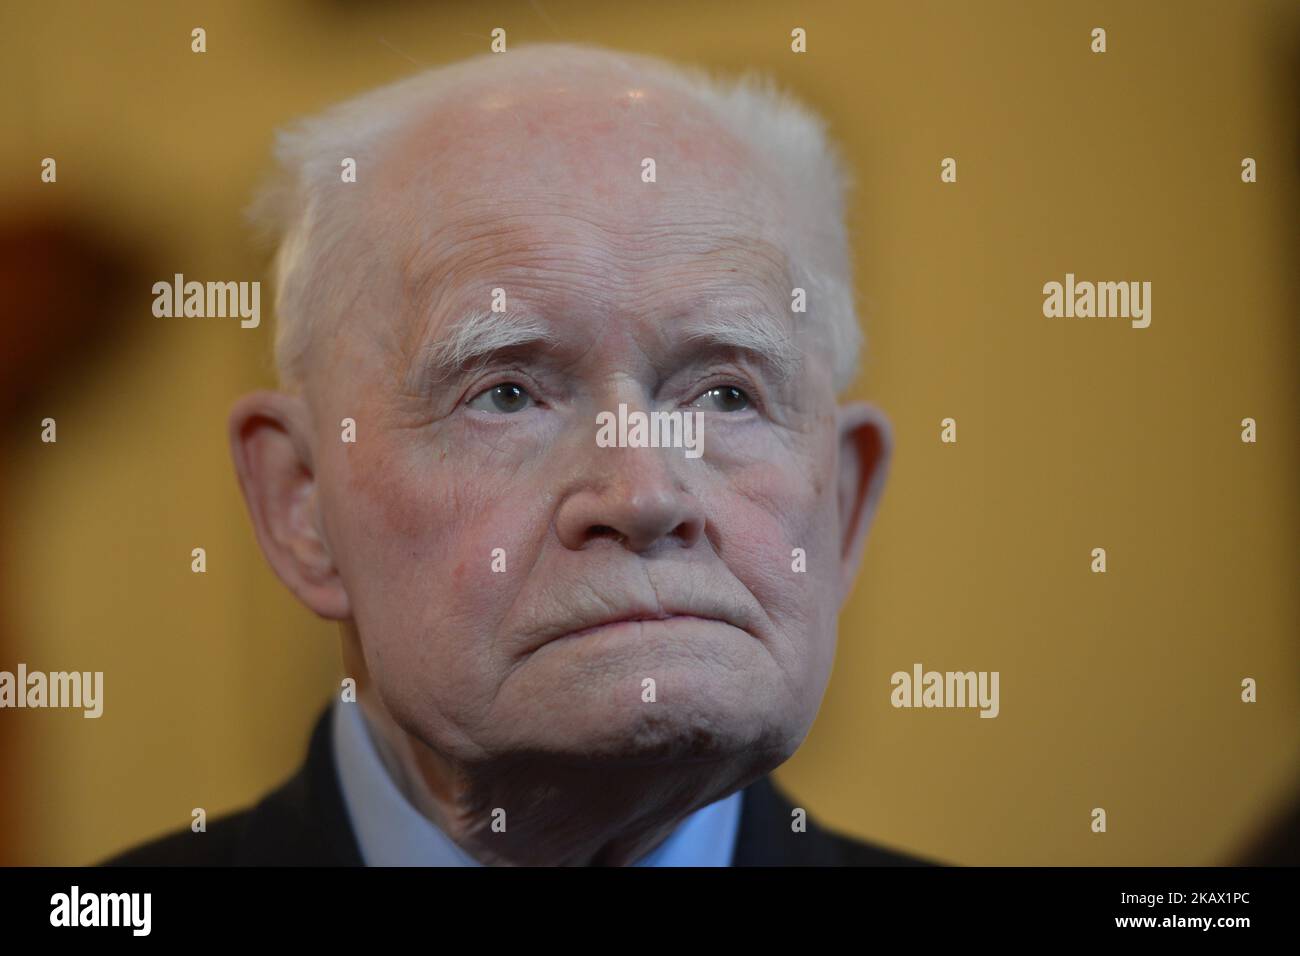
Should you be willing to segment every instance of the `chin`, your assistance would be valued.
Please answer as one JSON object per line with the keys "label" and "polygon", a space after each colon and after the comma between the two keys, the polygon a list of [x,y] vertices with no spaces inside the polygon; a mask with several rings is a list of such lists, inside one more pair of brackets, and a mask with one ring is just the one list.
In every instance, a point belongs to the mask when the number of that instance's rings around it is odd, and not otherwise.
{"label": "chin", "polygon": [[764,642],[742,629],[718,621],[620,625],[556,639],[537,649],[523,662],[498,698],[492,721],[510,737],[525,735],[535,742],[522,748],[576,764],[655,764],[733,760],[743,754],[779,764],[800,744],[812,721],[804,702],[792,699],[791,684]]}
{"label": "chin", "polygon": [[[527,672],[526,684],[532,688],[561,689],[570,707],[577,703],[612,708],[630,700],[642,708],[694,707],[697,703],[722,696],[742,706],[745,695],[780,684],[777,664],[761,641],[743,629],[720,621],[693,620],[685,621],[620,623],[554,639],[533,651],[520,670]],[[655,703],[641,701],[648,692],[646,681],[652,679]]]}
{"label": "chin", "polygon": [[574,766],[622,766],[754,762],[774,767],[789,757],[801,741],[805,730],[764,691],[766,681],[738,681],[734,674],[724,682],[701,673],[697,664],[695,671],[661,666],[656,682],[656,702],[642,702],[640,680],[621,678],[587,697],[584,705],[566,693],[548,701],[536,700],[537,709],[515,727],[528,729],[530,739],[513,741],[504,750],[527,753]]}

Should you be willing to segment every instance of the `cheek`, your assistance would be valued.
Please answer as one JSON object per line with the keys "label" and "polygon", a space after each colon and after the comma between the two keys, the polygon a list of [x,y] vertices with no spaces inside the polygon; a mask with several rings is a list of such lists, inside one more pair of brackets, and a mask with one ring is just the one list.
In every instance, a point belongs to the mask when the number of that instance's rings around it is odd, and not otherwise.
{"label": "cheek", "polygon": [[719,532],[719,548],[722,559],[758,600],[790,645],[790,653],[808,654],[808,644],[834,634],[838,567],[837,506],[831,474],[836,462],[833,442],[821,439],[812,449],[793,449],[770,460],[752,463],[740,470],[718,476],[717,493],[712,510]]}
{"label": "cheek", "polygon": [[[826,493],[827,482],[810,480],[802,468],[766,465],[735,477],[721,495],[725,502],[717,508],[722,560],[761,605],[771,625],[763,639],[790,689],[804,732],[812,724],[829,679],[835,653],[837,612],[835,516],[834,502]],[[802,549],[802,561],[797,560],[794,549]]]}
{"label": "cheek", "polygon": [[548,525],[541,496],[520,497],[513,476],[467,465],[453,455],[442,456],[436,447],[405,448],[396,442],[376,442],[367,448],[350,447],[334,472],[322,478],[331,546],[351,603],[369,668],[387,704],[437,739],[447,740],[447,726],[468,727],[484,713],[508,665],[507,649],[497,645],[496,636],[526,576],[518,572],[532,566]]}

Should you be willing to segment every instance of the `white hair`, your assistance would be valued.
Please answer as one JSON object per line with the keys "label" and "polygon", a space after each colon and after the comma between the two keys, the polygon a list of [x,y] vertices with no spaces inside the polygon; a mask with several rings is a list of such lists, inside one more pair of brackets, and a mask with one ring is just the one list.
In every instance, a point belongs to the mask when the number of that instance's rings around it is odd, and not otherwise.
{"label": "white hair", "polygon": [[846,221],[846,197],[852,180],[821,119],[764,75],[752,71],[730,80],[649,56],[565,43],[523,45],[507,54],[486,53],[369,91],[277,132],[274,154],[280,169],[249,208],[250,218],[277,244],[273,266],[276,320],[275,356],[282,383],[297,384],[317,316],[343,311],[342,294],[335,287],[341,270],[328,268],[332,253],[344,251],[347,223],[356,190],[338,188],[341,157],[353,157],[359,166],[441,96],[466,81],[481,79],[508,62],[512,77],[586,68],[617,70],[638,82],[654,81],[682,93],[708,109],[720,126],[741,141],[786,184],[790,209],[783,231],[795,285],[807,290],[807,318],[821,324],[833,366],[833,386],[838,393],[855,377],[863,337],[856,319]]}

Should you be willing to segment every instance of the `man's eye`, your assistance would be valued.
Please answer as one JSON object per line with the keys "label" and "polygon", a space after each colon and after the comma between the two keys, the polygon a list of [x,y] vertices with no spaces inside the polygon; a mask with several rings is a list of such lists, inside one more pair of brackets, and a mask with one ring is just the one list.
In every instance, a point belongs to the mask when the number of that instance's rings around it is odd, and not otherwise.
{"label": "man's eye", "polygon": [[468,402],[468,406],[479,410],[509,414],[523,410],[533,403],[531,396],[518,383],[508,382],[486,389]]}
{"label": "man's eye", "polygon": [[744,390],[734,386],[720,386],[708,390],[692,403],[692,407],[699,407],[702,403],[705,408],[717,411],[730,412],[742,411],[750,407],[750,399]]}

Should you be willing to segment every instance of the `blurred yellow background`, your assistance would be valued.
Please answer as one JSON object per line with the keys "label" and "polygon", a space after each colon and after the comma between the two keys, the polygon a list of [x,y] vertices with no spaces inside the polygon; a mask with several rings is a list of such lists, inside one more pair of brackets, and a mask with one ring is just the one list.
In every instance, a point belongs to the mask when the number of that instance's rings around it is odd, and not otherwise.
{"label": "blurred yellow background", "polygon": [[[0,669],[105,671],[105,716],[89,721],[73,711],[0,710],[0,861],[80,865],[189,821],[193,806],[215,815],[251,802],[299,766],[311,723],[342,677],[335,629],[296,604],[260,557],[227,456],[224,415],[241,392],[271,383],[269,287],[257,331],[226,321],[154,319],[150,286],[179,272],[200,279],[269,278],[242,219],[279,125],[376,85],[487,50],[491,28],[506,27],[510,43],[582,41],[735,71],[763,67],[822,114],[857,172],[851,223],[867,355],[853,395],[878,402],[895,424],[896,455],[858,586],[843,616],[835,675],[812,736],[776,778],[823,823],[935,858],[965,864],[1210,864],[1231,862],[1300,789],[1300,593],[1297,582],[1300,375],[1295,227],[1300,209],[1295,88],[1300,54],[1298,6],[1288,3],[641,3],[149,2],[9,3],[0,14],[0,87],[6,100],[0,186],[5,219],[58,217],[94,230],[141,273],[121,302],[78,316],[86,330],[113,321],[111,343],[84,355],[67,345],[10,418],[0,475]],[[891,708],[889,675],[917,662],[929,669],[1000,671],[1001,714]],[[1041,287],[1070,271],[1081,280],[1151,280],[1153,324],[1043,318]],[[1109,573],[1089,573],[1092,548],[1108,549]],[[939,421],[957,419],[959,443],[940,444]],[[1259,421],[1259,443],[1240,442],[1241,418]],[[940,160],[958,159],[958,183],[939,182]],[[58,444],[39,441],[43,417],[58,419]],[[190,550],[207,548],[208,573],[190,573]],[[808,30],[808,54],[789,52],[794,26]],[[40,161],[58,159],[58,183],[40,183]],[[1094,26],[1107,28],[1108,53],[1089,52]],[[1259,703],[1239,701],[1245,676],[1259,681]],[[1090,832],[1092,807],[1107,809],[1108,833]],[[1260,181],[1242,184],[1240,161],[1255,157]],[[193,27],[207,29],[207,53],[189,51]]]}

